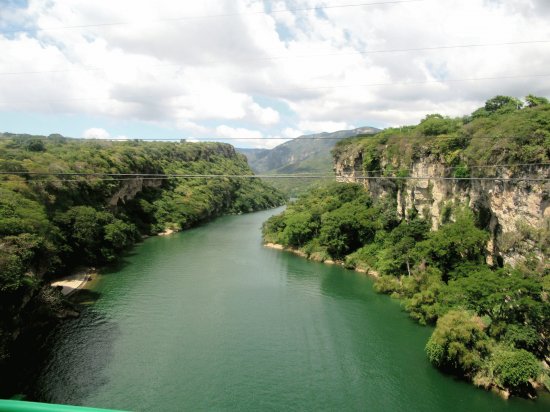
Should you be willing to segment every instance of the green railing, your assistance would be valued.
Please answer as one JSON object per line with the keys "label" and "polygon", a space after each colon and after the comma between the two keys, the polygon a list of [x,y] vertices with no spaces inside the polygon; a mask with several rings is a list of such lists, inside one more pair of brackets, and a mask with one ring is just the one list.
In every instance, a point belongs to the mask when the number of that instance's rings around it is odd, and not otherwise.
{"label": "green railing", "polygon": [[120,412],[115,410],[84,407],[64,405],[49,404],[12,400],[0,400],[0,412]]}

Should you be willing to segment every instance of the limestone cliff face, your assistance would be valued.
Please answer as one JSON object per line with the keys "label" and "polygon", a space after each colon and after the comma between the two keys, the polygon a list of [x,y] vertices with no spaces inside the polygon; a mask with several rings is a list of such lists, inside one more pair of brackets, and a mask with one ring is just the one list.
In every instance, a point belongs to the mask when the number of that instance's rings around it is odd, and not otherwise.
{"label": "limestone cliff face", "polygon": [[117,206],[121,202],[123,203],[134,198],[138,193],[144,190],[144,188],[158,188],[162,186],[163,180],[159,179],[149,179],[145,180],[141,178],[133,179],[121,183],[121,185],[114,195],[111,196],[108,202],[108,206]]}
{"label": "limestone cliff face", "polygon": [[[453,205],[466,205],[478,212],[481,222],[492,235],[487,247],[489,264],[498,259],[513,265],[523,259],[525,254],[533,252],[541,258],[533,239],[529,239],[525,232],[547,229],[550,222],[550,184],[546,182],[538,182],[521,180],[513,181],[489,179],[461,180],[452,179],[452,174],[441,159],[429,157],[419,159],[410,164],[409,179],[365,179],[362,167],[363,161],[361,150],[336,156],[334,166],[339,181],[363,183],[373,197],[391,196],[396,200],[398,215],[406,217],[410,210],[414,208],[426,218],[431,220],[433,229],[437,229],[444,218],[446,210]],[[518,170],[502,167],[486,171],[485,177],[497,176],[516,179],[527,178],[550,178],[550,170],[542,167],[531,167]],[[387,167],[388,162],[382,158],[381,168]],[[449,179],[428,179],[435,176]]]}

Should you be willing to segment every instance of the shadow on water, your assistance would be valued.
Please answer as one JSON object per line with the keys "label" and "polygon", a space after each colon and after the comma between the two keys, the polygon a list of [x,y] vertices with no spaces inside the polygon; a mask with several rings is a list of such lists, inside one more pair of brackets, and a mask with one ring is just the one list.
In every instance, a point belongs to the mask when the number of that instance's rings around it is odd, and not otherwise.
{"label": "shadow on water", "polygon": [[140,253],[134,249],[137,248],[143,243],[138,243],[130,250],[126,251],[118,257],[116,261],[109,264],[105,266],[101,267],[99,271],[102,276],[106,276],[120,272],[122,270],[130,264],[131,264],[131,258],[136,256]]}
{"label": "shadow on water", "polygon": [[[82,311],[80,317],[61,323],[52,333],[49,339],[51,344],[44,355],[42,363],[35,369],[41,372],[29,381],[26,391],[29,400],[54,403],[78,405],[85,399],[101,389],[108,382],[103,372],[112,359],[114,342],[121,332],[118,325],[95,311],[92,306]],[[57,373],[50,373],[53,367]]]}
{"label": "shadow on water", "polygon": [[92,304],[96,302],[101,298],[102,294],[99,292],[87,289],[80,289],[71,295],[70,300],[73,303],[77,305],[85,305]]}

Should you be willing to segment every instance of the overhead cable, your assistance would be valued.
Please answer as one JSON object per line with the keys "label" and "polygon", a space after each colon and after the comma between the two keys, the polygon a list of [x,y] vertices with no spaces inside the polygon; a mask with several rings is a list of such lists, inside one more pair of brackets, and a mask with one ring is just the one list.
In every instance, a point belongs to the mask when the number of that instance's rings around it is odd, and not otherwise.
{"label": "overhead cable", "polygon": [[[524,41],[515,41],[495,43],[462,44],[407,48],[386,49],[372,50],[360,50],[351,52],[329,53],[306,54],[300,55],[288,55],[242,58],[234,60],[230,60],[229,63],[234,63],[238,61],[253,61],[274,60],[293,59],[323,57],[358,55],[381,54],[427,51],[446,50],[470,48],[522,45],[549,44],[550,40],[526,40]],[[108,71],[107,67],[83,67],[79,68],[44,70],[0,72],[0,76],[24,75],[64,73],[87,71]],[[154,68],[163,68],[167,67],[180,68],[185,67],[180,64],[156,64],[149,67]]]}
{"label": "overhead cable", "polygon": [[[487,181],[518,182],[522,181],[531,182],[550,182],[550,178],[526,177],[459,177],[437,176],[370,176],[366,175],[350,176],[319,174],[315,175],[283,174],[276,174],[272,175],[264,174],[253,175],[235,174],[159,174],[155,175],[147,174],[113,174],[91,173],[44,173],[34,172],[38,175],[45,176],[72,176],[82,178],[81,180],[74,179],[56,179],[60,181],[67,181],[76,182],[90,180],[116,181],[135,180],[155,180],[178,179],[231,179],[235,178],[256,179],[309,179],[332,178],[337,180],[348,179],[352,179],[360,181],[369,180],[433,180],[456,181]],[[0,172],[1,175],[24,175],[26,172]],[[28,182],[39,181],[30,178]],[[47,182],[53,180],[41,179]]]}
{"label": "overhead cable", "polygon": [[[297,91],[304,91],[325,90],[346,88],[379,87],[408,86],[415,86],[429,84],[447,84],[465,82],[503,80],[519,79],[540,78],[550,77],[550,73],[543,73],[541,74],[532,74],[514,75],[494,76],[463,78],[438,79],[419,81],[391,82],[371,83],[353,83],[322,86],[308,87],[301,87],[290,90],[283,91],[279,90],[276,92],[280,95],[287,93],[294,93]],[[67,102],[92,101],[103,101],[116,100],[116,98],[110,97],[78,97],[80,98],[40,99],[29,99],[11,100],[10,105],[17,103],[44,103]],[[177,103],[172,105],[144,104],[144,106],[151,105],[157,107],[177,107]],[[135,102],[118,102],[124,104],[135,104]]]}
{"label": "overhead cable", "polygon": [[151,20],[135,22],[127,21],[110,22],[91,24],[58,26],[52,27],[44,27],[26,28],[7,30],[0,30],[0,34],[25,33],[76,29],[108,27],[148,23],[165,22],[173,22],[200,19],[236,17],[251,15],[265,15],[283,13],[303,12],[310,11],[319,11],[331,9],[348,8],[391,5],[423,2],[427,0],[398,0],[394,1],[385,1],[338,5],[297,8],[290,8],[267,11],[256,11],[238,12],[217,14],[203,15],[162,18]]}

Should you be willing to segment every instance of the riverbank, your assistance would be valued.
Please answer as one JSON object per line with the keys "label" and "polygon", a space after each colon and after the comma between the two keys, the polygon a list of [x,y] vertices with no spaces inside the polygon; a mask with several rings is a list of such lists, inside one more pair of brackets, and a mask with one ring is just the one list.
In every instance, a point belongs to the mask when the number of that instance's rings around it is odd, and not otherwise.
{"label": "riverbank", "polygon": [[71,295],[71,294],[80,289],[86,288],[91,282],[97,278],[99,274],[97,270],[93,268],[87,268],[80,270],[74,274],[54,281],[55,282],[50,283],[50,286],[55,287],[61,287],[61,293],[65,296]]}
{"label": "riverbank", "polygon": [[379,279],[379,273],[375,271],[370,268],[360,267],[355,267],[351,268],[346,266],[344,261],[339,261],[330,259],[326,259],[319,254],[308,254],[298,249],[284,246],[280,244],[269,242],[263,244],[263,246],[268,248],[285,251],[289,252],[301,257],[317,262],[324,263],[328,265],[338,265],[350,270],[367,275],[374,279]]}

